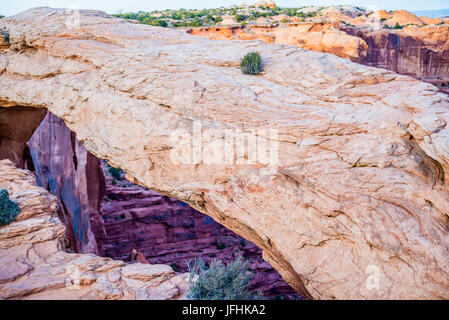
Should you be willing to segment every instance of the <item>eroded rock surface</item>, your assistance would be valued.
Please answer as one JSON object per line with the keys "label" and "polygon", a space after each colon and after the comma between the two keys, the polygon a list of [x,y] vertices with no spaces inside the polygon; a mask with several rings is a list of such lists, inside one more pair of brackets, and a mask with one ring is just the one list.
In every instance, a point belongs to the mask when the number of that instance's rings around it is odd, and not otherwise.
{"label": "eroded rock surface", "polygon": [[76,139],[76,135],[68,130],[63,120],[49,112],[32,136],[28,143],[33,170],[37,177],[40,186],[48,190],[58,198],[58,214],[65,226],[67,239],[70,239],[70,247],[74,252],[85,253],[102,254],[101,242],[97,241],[96,236],[104,233],[101,217],[101,206],[105,190],[104,176],[100,161],[86,150],[80,142]]}
{"label": "eroded rock surface", "polygon": [[[180,31],[127,23],[97,12],[81,11],[79,29],[65,22],[70,15],[63,10],[39,8],[0,21],[0,28],[6,28],[10,36],[9,43],[0,55],[0,104],[47,108],[65,121],[90,152],[127,172],[129,179],[183,201],[261,247],[265,257],[297,291],[308,297],[327,299],[339,298],[424,299],[449,297],[449,219],[448,179],[449,159],[449,98],[433,86],[389,71],[362,66],[334,56],[285,45],[269,45],[258,42],[216,41],[188,35]],[[278,145],[278,162],[275,168],[259,163],[219,164],[195,163],[179,164],[170,157],[173,151],[188,150],[190,144],[181,144],[170,134],[181,128],[191,133],[194,122],[201,124],[201,133],[210,128],[222,130],[223,135],[202,143],[204,157],[213,143],[223,143],[224,129],[231,129],[233,133],[244,130],[250,137]],[[244,76],[238,67],[241,56],[251,51],[259,51],[266,62],[264,72],[259,76]],[[277,138],[252,129],[277,129]]]}
{"label": "eroded rock surface", "polygon": [[16,168],[10,160],[0,160],[0,188],[9,190],[11,199],[19,205],[21,212],[13,223],[7,226],[0,227],[0,299],[179,299],[184,298],[188,287],[187,274],[176,274],[170,266],[158,264],[154,265],[137,263],[128,265],[123,262],[88,254],[80,254],[68,253],[61,250],[61,244],[66,229],[57,216],[57,198],[37,185],[35,178],[29,171]]}
{"label": "eroded rock surface", "polygon": [[47,112],[42,109],[32,109],[24,107],[12,107],[10,108],[2,108],[0,111],[0,159],[9,159],[21,168],[24,164],[24,159],[25,145],[41,122]]}
{"label": "eroded rock surface", "polygon": [[115,259],[128,260],[134,248],[141,254],[140,258],[153,264],[166,264],[171,266],[179,272],[188,272],[186,261],[201,257],[207,262],[217,259],[227,262],[233,261],[238,254],[249,260],[250,265],[253,275],[248,288],[253,291],[261,291],[264,297],[268,299],[302,299],[280,276],[267,262],[262,259],[262,252],[258,247],[217,223],[210,217],[198,212],[183,202],[167,197],[124,180],[117,181],[109,175],[106,169],[106,196],[101,210],[105,233],[103,239],[98,239],[104,251],[104,255]]}

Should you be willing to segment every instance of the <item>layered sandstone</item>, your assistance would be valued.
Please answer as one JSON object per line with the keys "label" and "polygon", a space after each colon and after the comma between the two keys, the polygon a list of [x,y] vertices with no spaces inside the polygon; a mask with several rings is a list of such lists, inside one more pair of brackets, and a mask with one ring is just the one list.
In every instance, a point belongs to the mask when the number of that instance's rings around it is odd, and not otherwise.
{"label": "layered sandstone", "polygon": [[255,26],[211,27],[189,29],[187,32],[194,35],[206,36],[206,37],[217,40],[261,40],[267,43],[285,44],[296,45],[309,50],[313,50],[321,52],[330,53],[358,62],[363,61],[367,54],[368,47],[364,40],[339,30],[339,25],[336,23],[301,23],[303,24],[272,26],[274,25],[263,26],[259,25]]}
{"label": "layered sandstone", "polygon": [[198,212],[183,202],[167,197],[124,180],[114,181],[106,169],[106,194],[101,211],[104,224],[104,239],[97,239],[104,251],[104,255],[115,259],[128,260],[133,249],[137,249],[143,256],[145,260],[153,264],[166,264],[181,272],[187,272],[187,261],[201,257],[207,262],[217,259],[227,262],[232,261],[240,254],[249,261],[253,276],[249,285],[249,290],[262,292],[263,298],[302,299],[262,257],[262,252],[258,247],[217,223],[213,219]]}
{"label": "layered sandstone", "polygon": [[15,107],[13,108],[4,108],[0,110],[0,159],[9,159],[20,167],[24,166],[25,145],[32,135],[37,127],[45,116],[46,112],[45,110],[33,109],[22,107]]}
{"label": "layered sandstone", "polygon": [[103,254],[101,243],[95,239],[105,233],[101,215],[101,206],[105,190],[104,176],[100,161],[87,151],[80,142],[76,139],[76,135],[67,128],[64,121],[49,112],[34,133],[28,143],[29,155],[33,170],[38,178],[39,185],[58,197],[58,215],[67,228],[66,236],[70,241],[70,249],[79,253],[86,253]]}
{"label": "layered sandstone", "polygon": [[78,254],[68,253],[62,250],[62,242],[66,229],[57,216],[57,199],[46,190],[38,186],[34,176],[28,171],[16,168],[10,160],[0,160],[0,188],[7,189],[12,200],[18,204],[22,211],[11,225],[0,227],[0,299],[157,299],[184,299],[188,287],[187,274],[177,274],[168,265],[155,265],[135,263],[130,264],[89,254]]}
{"label": "layered sandstone", "polygon": [[[126,171],[128,179],[184,201],[262,248],[265,257],[297,291],[306,296],[324,299],[343,298],[448,298],[449,278],[449,205],[447,172],[449,168],[449,98],[433,86],[386,70],[365,67],[334,56],[285,45],[269,45],[254,41],[214,41],[185,34],[180,31],[127,23],[97,12],[81,11],[79,29],[67,23],[68,17],[64,10],[41,8],[25,12],[18,16],[0,20],[0,28],[6,28],[10,36],[9,43],[1,53],[0,104],[7,106],[45,107],[61,118],[93,154]],[[203,156],[210,154],[223,142],[226,132],[238,137],[243,129],[249,138],[277,145],[278,161],[269,166],[263,163],[249,163],[252,154],[248,149],[238,163],[209,164],[195,161],[183,162],[172,161],[175,151],[191,151],[189,143],[179,143],[177,136],[193,130],[196,135],[212,128],[222,133],[202,141]],[[259,51],[265,62],[264,72],[259,76],[244,76],[238,67],[240,58],[249,51]],[[259,129],[277,129],[276,136]],[[195,148],[194,158],[201,154]]]}
{"label": "layered sandstone", "polygon": [[363,39],[367,44],[367,53],[366,58],[361,60],[361,63],[370,66],[387,69],[395,72],[431,82],[433,82],[438,85],[449,81],[449,36],[449,26],[437,26],[420,27],[412,26],[399,30],[388,30],[368,31],[363,29],[351,28],[343,28],[344,32]]}
{"label": "layered sandstone", "polygon": [[[103,172],[101,161],[86,151],[62,120],[48,112],[28,143],[29,157],[26,162],[36,175],[39,184],[58,198],[58,215],[66,228],[65,245],[70,246],[69,250],[79,253],[93,253],[119,260],[129,261],[132,250],[137,249],[143,256],[143,261],[148,261],[153,264],[167,264],[182,272],[187,272],[186,261],[202,256],[206,261],[216,258],[226,261],[232,261],[234,255],[240,253],[249,260],[254,276],[250,285],[250,290],[261,291],[266,298],[280,297],[292,299],[296,299],[300,297],[261,256],[261,251],[258,247],[242,238],[186,204],[133,184],[124,179],[117,180],[111,176],[107,169]],[[30,111],[41,110],[37,109],[23,108]],[[5,110],[15,110],[17,106]],[[14,121],[4,121],[12,124]]]}

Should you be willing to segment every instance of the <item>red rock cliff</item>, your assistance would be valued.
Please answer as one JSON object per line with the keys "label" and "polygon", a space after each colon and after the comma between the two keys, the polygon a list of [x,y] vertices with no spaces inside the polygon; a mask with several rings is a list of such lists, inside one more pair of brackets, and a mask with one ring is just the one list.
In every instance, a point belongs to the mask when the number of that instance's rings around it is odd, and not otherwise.
{"label": "red rock cliff", "polygon": [[102,170],[98,159],[85,150],[81,143],[76,139],[76,135],[67,128],[64,122],[49,112],[29,141],[29,148],[39,185],[45,188],[58,197],[58,212],[61,219],[67,227],[67,237],[70,241],[70,247],[76,252],[102,254],[101,244],[96,241],[95,236],[102,233],[102,225],[100,212],[104,189],[104,179]]}

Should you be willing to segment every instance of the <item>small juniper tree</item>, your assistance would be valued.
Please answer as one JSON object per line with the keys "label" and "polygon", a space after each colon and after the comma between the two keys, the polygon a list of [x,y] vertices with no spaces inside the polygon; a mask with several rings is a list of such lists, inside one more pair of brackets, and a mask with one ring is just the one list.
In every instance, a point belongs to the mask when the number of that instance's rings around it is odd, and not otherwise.
{"label": "small juniper tree", "polygon": [[188,299],[197,300],[253,300],[262,299],[261,292],[253,293],[249,292],[247,287],[253,275],[250,271],[248,260],[244,260],[240,254],[235,260],[227,265],[225,265],[218,259],[213,260],[208,268],[202,258],[188,262],[188,268],[190,273]]}
{"label": "small juniper tree", "polygon": [[397,22],[395,26],[394,25],[394,29],[401,29],[404,27],[402,26]]}
{"label": "small juniper tree", "polygon": [[258,74],[262,71],[263,65],[261,57],[259,53],[255,52],[251,52],[247,54],[246,54],[243,58],[240,65],[242,72],[245,74],[257,75]]}
{"label": "small juniper tree", "polygon": [[20,209],[16,203],[10,200],[8,191],[5,189],[1,190],[0,191],[0,226],[4,226],[8,225],[13,221],[14,221],[17,216],[20,212]]}

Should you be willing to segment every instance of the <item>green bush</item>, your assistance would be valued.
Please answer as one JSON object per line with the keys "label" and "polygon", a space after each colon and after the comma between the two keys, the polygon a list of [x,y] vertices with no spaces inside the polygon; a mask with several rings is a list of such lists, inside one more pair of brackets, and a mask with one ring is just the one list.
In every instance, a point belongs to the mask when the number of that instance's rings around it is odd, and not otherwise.
{"label": "green bush", "polygon": [[20,209],[16,203],[10,200],[8,191],[5,189],[1,190],[0,191],[0,226],[3,226],[8,225],[13,221],[14,221],[17,216],[20,212]]}
{"label": "green bush", "polygon": [[246,74],[256,75],[260,73],[262,71],[263,65],[261,57],[259,53],[255,52],[251,52],[244,56],[241,62],[240,66],[243,73]]}
{"label": "green bush", "polygon": [[7,30],[5,29],[7,28],[4,28],[0,30],[0,34],[4,37],[6,43],[9,44],[10,40],[10,36]]}
{"label": "green bush", "polygon": [[179,269],[177,265],[175,264],[177,263],[171,263],[170,266],[175,272],[179,272]]}
{"label": "green bush", "polygon": [[122,177],[123,171],[119,169],[112,167],[110,167],[109,170],[108,170],[112,177],[116,179],[117,180],[122,180]]}
{"label": "green bush", "polygon": [[248,291],[247,287],[253,275],[250,271],[249,262],[241,257],[243,256],[238,256],[234,261],[225,266],[221,260],[214,259],[207,268],[204,261],[201,257],[188,263],[188,268],[190,273],[188,299],[197,300],[254,300],[263,299],[260,293],[253,293]]}
{"label": "green bush", "polygon": [[239,14],[235,16],[236,22],[242,22],[246,20],[247,18],[247,16],[240,14]]}

